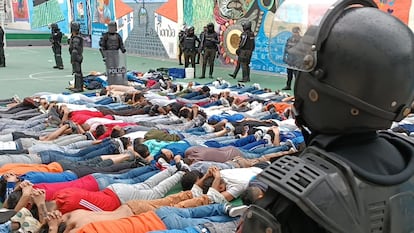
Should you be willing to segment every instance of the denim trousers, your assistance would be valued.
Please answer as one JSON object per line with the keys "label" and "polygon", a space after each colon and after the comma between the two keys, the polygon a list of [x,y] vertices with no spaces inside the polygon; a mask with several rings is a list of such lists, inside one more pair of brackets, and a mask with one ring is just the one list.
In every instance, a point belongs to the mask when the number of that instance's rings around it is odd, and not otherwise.
{"label": "denim trousers", "polygon": [[183,229],[187,227],[195,226],[204,224],[210,222],[228,222],[233,220],[233,218],[229,217],[225,211],[225,204],[212,204],[191,208],[184,208],[166,207],[162,207],[154,211],[164,223],[168,229]]}

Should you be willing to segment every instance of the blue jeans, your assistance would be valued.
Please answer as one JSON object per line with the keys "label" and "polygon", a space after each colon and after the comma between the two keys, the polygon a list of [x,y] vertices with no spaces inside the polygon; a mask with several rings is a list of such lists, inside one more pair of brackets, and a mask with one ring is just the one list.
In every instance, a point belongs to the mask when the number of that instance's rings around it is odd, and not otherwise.
{"label": "blue jeans", "polygon": [[42,161],[42,163],[46,164],[57,161],[65,159],[73,161],[82,161],[97,157],[98,156],[112,154],[116,152],[117,148],[116,144],[109,139],[105,139],[99,144],[90,146],[86,148],[81,150],[78,152],[73,154],[69,154],[59,151],[54,151],[48,150],[39,152],[39,155]]}
{"label": "blue jeans", "polygon": [[162,207],[155,210],[155,211],[158,216],[164,223],[168,229],[183,229],[187,227],[200,225],[209,222],[226,222],[234,220],[226,214],[224,204],[211,204],[209,205],[201,206],[193,208],[184,208],[166,207]]}
{"label": "blue jeans", "polygon": [[27,180],[34,184],[41,183],[47,183],[64,182],[71,181],[79,178],[78,177],[75,173],[69,171],[65,171],[60,173],[40,172],[28,172],[21,176],[19,177],[23,179],[23,180]]}
{"label": "blue jeans", "polygon": [[154,175],[158,173],[160,171],[154,166],[150,165],[148,166],[140,167],[133,169],[132,169],[125,173],[117,174],[109,174],[95,173],[91,175],[96,179],[96,180],[98,184],[100,190],[101,190],[112,184],[117,183],[134,184],[143,182]]}

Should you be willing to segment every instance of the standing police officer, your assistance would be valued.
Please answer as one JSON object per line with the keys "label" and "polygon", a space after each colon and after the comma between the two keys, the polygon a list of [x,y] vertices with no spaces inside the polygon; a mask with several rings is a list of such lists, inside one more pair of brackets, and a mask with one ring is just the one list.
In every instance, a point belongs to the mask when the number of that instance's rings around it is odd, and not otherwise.
{"label": "standing police officer", "polygon": [[117,26],[116,22],[110,22],[108,25],[108,31],[102,35],[99,43],[101,52],[104,59],[107,71],[108,81],[109,85],[115,84],[120,85],[127,85],[126,73],[126,69],[125,64],[120,64],[122,61],[120,57],[119,50],[123,53],[127,52],[126,51],[123,41],[122,37],[117,33]]}
{"label": "standing police officer", "polygon": [[[285,64],[293,66],[294,64],[295,59],[295,55],[290,53],[289,54],[289,50],[296,46],[301,39],[300,30],[300,28],[296,26],[292,28],[292,35],[287,41],[285,47],[283,60],[284,59]],[[286,86],[281,90],[291,90],[291,85],[294,75],[296,79],[297,73],[294,69],[287,68],[287,79]]]}
{"label": "standing police officer", "polygon": [[195,30],[193,26],[192,26],[188,28],[186,35],[182,38],[181,42],[183,43],[183,47],[185,63],[184,64],[185,68],[187,68],[190,64],[191,62],[191,65],[194,69],[194,73],[195,71],[195,58],[197,50],[197,47],[200,42],[199,38],[196,36],[194,32]]}
{"label": "standing police officer", "polygon": [[213,78],[214,62],[218,48],[218,42],[219,44],[218,35],[214,30],[214,24],[212,23],[208,23],[207,26],[207,31],[203,33],[203,38],[201,39],[200,52],[203,56],[202,72],[202,76],[199,78],[205,78],[206,66],[208,62],[209,65],[209,78]]}
{"label": "standing police officer", "polygon": [[[281,157],[258,175],[257,179],[269,186],[264,196],[251,205],[244,215],[238,228],[238,232],[263,232],[300,233],[304,232],[361,233],[373,232],[390,233],[401,233],[414,232],[414,142],[411,138],[395,134],[387,130],[393,123],[402,120],[410,113],[414,97],[414,35],[410,28],[397,18],[378,9],[373,0],[343,0],[326,6],[327,13],[322,17],[313,17],[319,21],[301,26],[308,29],[297,46],[296,55],[301,57],[292,69],[299,70],[294,89],[296,121],[304,135],[307,147],[299,157],[291,156]],[[284,25],[290,21],[278,18],[278,25]],[[317,9],[323,9],[320,4]]]}
{"label": "standing police officer", "polygon": [[0,26],[0,67],[4,67],[6,66],[5,61],[4,45],[5,33],[1,25]]}
{"label": "standing police officer", "polygon": [[82,92],[83,90],[83,77],[81,65],[83,60],[83,39],[80,35],[79,33],[80,29],[80,24],[76,22],[71,22],[71,37],[69,41],[69,51],[71,59],[72,68],[72,72],[74,76],[75,81],[74,88],[69,88],[74,92]]}
{"label": "standing police officer", "polygon": [[186,34],[186,26],[184,25],[182,29],[180,31],[178,35],[179,41],[179,54],[178,52],[179,65],[183,65],[182,60],[183,53],[183,49],[184,45],[183,44],[184,42],[184,38]]}
{"label": "standing police officer", "polygon": [[[122,38],[117,32],[117,26],[116,22],[111,21],[108,25],[108,31],[102,35],[99,42],[100,48],[101,53],[104,59],[104,62],[106,59],[105,55],[106,57],[105,51],[112,50],[112,51],[117,50],[121,50],[122,54],[126,52]],[[118,58],[115,59],[118,60]]]}
{"label": "standing police officer", "polygon": [[241,38],[239,46],[237,50],[236,49],[236,53],[238,56],[238,62],[239,62],[242,69],[242,80],[239,81],[242,82],[250,82],[250,66],[249,66],[251,59],[253,51],[255,48],[255,36],[251,29],[251,22],[243,22],[242,25],[243,31],[241,35]]}
{"label": "standing police officer", "polygon": [[52,44],[52,48],[54,55],[56,65],[54,66],[53,67],[53,68],[58,69],[64,69],[61,50],[62,48],[61,43],[63,34],[56,23],[52,23],[50,26],[51,30],[51,34],[49,40]]}

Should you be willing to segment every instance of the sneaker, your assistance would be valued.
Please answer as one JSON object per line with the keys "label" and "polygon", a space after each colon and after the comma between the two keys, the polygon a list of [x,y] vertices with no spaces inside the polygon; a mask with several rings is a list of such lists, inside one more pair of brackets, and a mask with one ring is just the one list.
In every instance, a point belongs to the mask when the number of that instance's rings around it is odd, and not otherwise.
{"label": "sneaker", "polygon": [[294,143],[291,139],[288,139],[285,141],[286,145],[290,146],[290,149],[292,149],[292,151],[297,152],[298,150]]}
{"label": "sneaker", "polygon": [[231,217],[235,217],[242,216],[244,213],[248,208],[248,206],[246,205],[237,206],[233,206],[230,204],[226,204],[225,207],[225,212]]}
{"label": "sneaker", "polygon": [[234,132],[235,128],[232,124],[228,122],[228,123],[225,124],[225,129],[226,127],[227,132]]}
{"label": "sneaker", "polygon": [[234,79],[236,78],[236,75],[232,74],[227,74]]}
{"label": "sneaker", "polygon": [[261,88],[260,84],[256,83],[255,82],[252,86],[257,90],[261,90]]}
{"label": "sneaker", "polygon": [[229,101],[225,98],[221,97],[223,98],[220,98],[220,100],[223,106],[226,107],[230,107],[230,105]]}
{"label": "sneaker", "polygon": [[29,216],[25,218],[24,221],[21,225],[21,230],[23,230],[23,232],[38,232],[40,228],[42,225],[36,218]]}
{"label": "sneaker", "polygon": [[208,124],[209,123],[204,123],[202,126],[202,128],[206,131],[204,132],[210,133],[214,132],[214,127]]}
{"label": "sneaker", "polygon": [[89,140],[96,140],[96,139],[92,133],[93,132],[89,132],[89,131],[85,133],[85,135],[88,141]]}
{"label": "sneaker", "polygon": [[264,134],[262,130],[257,130],[254,134],[254,135],[256,139],[257,142],[259,140],[262,139]]}
{"label": "sneaker", "polygon": [[20,211],[18,211],[10,220],[13,222],[17,222],[21,224],[19,225],[22,225],[27,217],[32,217],[32,215],[30,211],[26,208],[23,207]]}
{"label": "sneaker", "polygon": [[281,89],[283,90],[291,90],[291,87],[287,86],[283,88]]}
{"label": "sneaker", "polygon": [[267,134],[266,133],[263,137],[263,139],[266,141],[266,145],[272,145],[273,143],[272,142],[271,135]]}
{"label": "sneaker", "polygon": [[181,160],[180,162],[176,163],[176,165],[177,171],[190,172],[191,170],[191,168],[185,163],[183,163],[185,162]]}

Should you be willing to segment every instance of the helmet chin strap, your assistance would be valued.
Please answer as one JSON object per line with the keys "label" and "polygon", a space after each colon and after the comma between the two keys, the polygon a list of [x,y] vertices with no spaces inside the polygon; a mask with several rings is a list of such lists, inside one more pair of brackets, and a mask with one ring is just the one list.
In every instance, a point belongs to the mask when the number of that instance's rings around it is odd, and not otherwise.
{"label": "helmet chin strap", "polygon": [[295,105],[291,107],[293,113],[295,117],[295,123],[297,126],[301,131],[304,138],[305,144],[308,145],[312,138],[312,133],[310,129],[306,126],[306,122],[304,120],[302,116],[299,112],[295,106],[296,106],[300,109],[303,102],[301,99],[297,98],[295,100]]}

